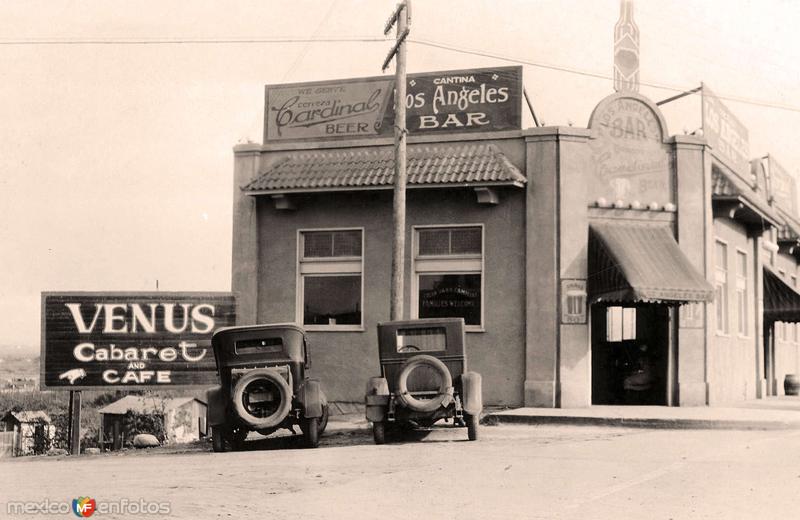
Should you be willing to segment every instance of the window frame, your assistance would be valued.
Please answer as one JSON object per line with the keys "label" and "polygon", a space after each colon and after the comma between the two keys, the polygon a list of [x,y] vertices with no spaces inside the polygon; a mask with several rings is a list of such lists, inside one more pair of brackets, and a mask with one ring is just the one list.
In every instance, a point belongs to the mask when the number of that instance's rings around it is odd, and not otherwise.
{"label": "window frame", "polygon": [[[485,301],[485,225],[481,223],[451,223],[449,224],[428,224],[412,226],[411,268],[411,278],[410,289],[411,293],[410,312],[410,319],[419,319],[419,276],[442,274],[462,275],[477,274],[481,277],[480,287],[481,295],[480,325],[465,324],[465,332],[486,332]],[[431,255],[426,255],[420,259],[419,250],[419,230],[437,228],[449,228],[480,228],[481,236],[481,254]],[[419,264],[430,266],[419,271]],[[479,266],[479,270],[475,270],[475,266]]]}
{"label": "window frame", "polygon": [[[746,250],[740,248],[736,248],[736,261],[735,286],[737,298],[737,335],[742,338],[750,338],[750,308],[749,304],[750,286],[748,275],[750,271],[749,266],[749,256]],[[740,273],[740,266],[739,261],[744,259],[744,273]],[[739,303],[740,293],[742,296],[743,306],[740,310]]]}
{"label": "window frame", "polygon": [[[364,255],[366,240],[364,227],[328,227],[324,228],[299,228],[296,232],[296,304],[295,321],[308,332],[365,332],[364,299],[365,294],[364,283]],[[322,325],[304,324],[304,317],[305,277],[308,275],[316,277],[335,276],[353,276],[358,275],[360,279],[360,324]],[[305,258],[304,253],[304,233],[321,232],[342,232],[344,231],[359,231],[361,235],[361,252],[360,256]],[[304,272],[304,265],[308,266],[311,272]],[[354,269],[357,264],[358,270]]]}
{"label": "window frame", "polygon": [[[722,292],[723,302],[715,301],[716,310],[715,315],[715,322],[716,335],[721,336],[730,336],[730,299],[728,294],[730,287],[729,270],[730,272],[729,251],[729,245],[727,241],[715,237],[715,244],[714,271],[715,275],[714,279],[715,297],[717,293],[717,289],[721,286],[723,290]],[[725,252],[724,267],[720,265],[720,259],[716,257],[717,245],[722,245]],[[722,320],[718,319],[720,311],[722,314]]]}

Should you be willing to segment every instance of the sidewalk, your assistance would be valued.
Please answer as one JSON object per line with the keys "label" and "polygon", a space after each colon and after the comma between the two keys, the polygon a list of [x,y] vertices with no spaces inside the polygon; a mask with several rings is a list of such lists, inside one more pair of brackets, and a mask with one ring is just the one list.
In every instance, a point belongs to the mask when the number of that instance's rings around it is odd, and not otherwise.
{"label": "sidewalk", "polygon": [[800,430],[800,397],[792,396],[780,396],[722,406],[706,407],[622,406],[594,406],[583,408],[557,409],[549,408],[521,408],[487,413],[483,420],[484,424],[545,424],[590,425],[629,427],[679,429],[781,430],[794,429]]}

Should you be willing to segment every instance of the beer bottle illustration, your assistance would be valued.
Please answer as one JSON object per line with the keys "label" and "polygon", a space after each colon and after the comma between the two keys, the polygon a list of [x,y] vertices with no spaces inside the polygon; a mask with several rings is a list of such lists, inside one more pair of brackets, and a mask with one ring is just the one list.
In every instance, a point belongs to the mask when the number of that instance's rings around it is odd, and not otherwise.
{"label": "beer bottle illustration", "polygon": [[620,17],[615,26],[614,41],[614,88],[616,92],[638,92],[639,88],[639,30],[633,19],[633,0],[620,0]]}

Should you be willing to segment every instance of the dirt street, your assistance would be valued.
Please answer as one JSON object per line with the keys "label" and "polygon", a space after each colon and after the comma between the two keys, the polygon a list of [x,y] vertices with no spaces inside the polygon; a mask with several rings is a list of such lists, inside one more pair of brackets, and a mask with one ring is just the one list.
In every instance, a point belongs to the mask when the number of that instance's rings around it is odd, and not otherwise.
{"label": "dirt street", "polygon": [[[562,426],[486,426],[479,442],[467,442],[465,429],[444,430],[382,446],[374,446],[369,432],[340,430],[325,436],[318,450],[301,449],[294,439],[269,439],[248,443],[248,451],[219,454],[210,453],[204,445],[183,450],[165,449],[89,456],[6,460],[0,463],[1,516],[5,516],[8,501],[68,501],[83,496],[93,497],[98,503],[124,500],[169,503],[170,518],[192,519],[213,518],[305,519],[498,518],[633,518],[766,518],[795,517],[800,500],[800,431],[680,431]],[[126,515],[97,513],[94,518],[118,518]]]}

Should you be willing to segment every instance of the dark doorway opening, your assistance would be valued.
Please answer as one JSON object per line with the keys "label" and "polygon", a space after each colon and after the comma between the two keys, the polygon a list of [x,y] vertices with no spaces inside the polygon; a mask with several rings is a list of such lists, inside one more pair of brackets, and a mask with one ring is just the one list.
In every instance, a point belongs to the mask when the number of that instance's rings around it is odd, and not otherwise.
{"label": "dark doorway opening", "polygon": [[672,339],[671,329],[673,313],[670,306],[655,304],[631,304],[623,305],[593,304],[591,310],[592,388],[592,405],[671,405],[670,362],[673,350],[670,346]]}

